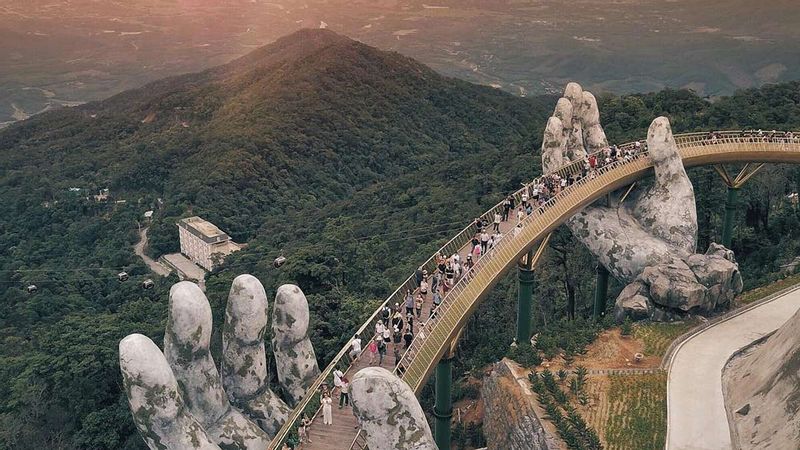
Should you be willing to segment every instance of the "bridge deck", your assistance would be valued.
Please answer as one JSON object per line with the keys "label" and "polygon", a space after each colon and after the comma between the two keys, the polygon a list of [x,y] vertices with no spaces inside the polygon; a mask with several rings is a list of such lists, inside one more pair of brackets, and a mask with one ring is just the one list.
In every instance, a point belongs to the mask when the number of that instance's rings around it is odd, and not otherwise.
{"label": "bridge deck", "polygon": [[[338,409],[338,390],[334,395],[334,402],[332,416],[333,425],[324,425],[321,410],[317,415],[309,429],[309,435],[312,442],[303,445],[303,450],[348,450],[359,431],[351,407],[348,406]],[[378,366],[369,362],[370,357],[366,348],[366,341],[363,345],[364,350],[362,354],[346,373],[346,378],[351,379],[360,370],[371,365]],[[517,222],[515,211],[510,211],[509,220],[500,224],[500,231],[505,238],[511,233]],[[398,362],[393,355],[392,347],[388,346],[382,367],[392,371]],[[427,321],[430,316],[433,293],[429,292],[422,309],[422,322]],[[467,243],[458,251],[462,262],[466,260],[466,256],[472,249],[471,243]],[[420,323],[414,322],[414,333],[418,332]],[[493,229],[491,223],[489,226],[490,234]],[[402,357],[404,349],[400,353]],[[441,288],[438,288],[441,295]]]}

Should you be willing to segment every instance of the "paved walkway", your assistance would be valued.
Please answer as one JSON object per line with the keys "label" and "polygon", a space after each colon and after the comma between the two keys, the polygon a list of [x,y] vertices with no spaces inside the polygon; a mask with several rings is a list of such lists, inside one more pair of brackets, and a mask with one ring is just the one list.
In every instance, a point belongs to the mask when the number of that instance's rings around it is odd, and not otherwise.
{"label": "paved walkway", "polygon": [[669,367],[668,384],[668,417],[667,450],[728,450],[732,448],[729,426],[724,403],[721,380],[722,369],[733,353],[783,325],[800,307],[800,288],[712,326],[689,338],[677,349]]}

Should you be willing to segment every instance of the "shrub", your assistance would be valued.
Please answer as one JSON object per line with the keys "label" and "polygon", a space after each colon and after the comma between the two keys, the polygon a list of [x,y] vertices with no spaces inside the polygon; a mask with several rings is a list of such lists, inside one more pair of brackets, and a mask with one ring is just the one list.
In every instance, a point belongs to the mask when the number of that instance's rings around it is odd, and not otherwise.
{"label": "shrub", "polygon": [[629,336],[633,333],[632,327],[632,323],[629,317],[626,317],[621,326],[621,334],[624,336]]}

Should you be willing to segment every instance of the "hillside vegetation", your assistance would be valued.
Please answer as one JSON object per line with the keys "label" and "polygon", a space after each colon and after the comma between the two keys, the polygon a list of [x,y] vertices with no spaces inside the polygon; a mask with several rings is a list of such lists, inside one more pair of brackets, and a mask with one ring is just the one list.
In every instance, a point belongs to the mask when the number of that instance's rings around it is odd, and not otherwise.
{"label": "hillside vegetation", "polygon": [[[552,97],[522,98],[442,76],[400,54],[383,52],[327,31],[300,31],[231,63],[208,71],[166,79],[97,103],[45,113],[0,131],[0,418],[0,448],[142,449],[121,390],[116,350],[119,338],[138,331],[162,341],[167,291],[174,278],[157,279],[131,249],[144,210],[155,209],[149,252],[154,256],[178,250],[176,220],[187,215],[202,215],[248,246],[207,278],[208,295],[219,326],[230,281],[239,273],[254,273],[272,294],[281,282],[295,282],[307,293],[312,313],[313,339],[321,365],[325,364],[369,313],[428,255],[479,213],[540,171],[538,152],[542,128],[556,101]],[[612,142],[641,137],[655,115],[670,115],[676,131],[745,127],[786,128],[800,125],[800,84],[792,83],[745,91],[711,105],[688,91],[664,91],[652,94],[601,97],[601,115]],[[773,278],[781,261],[796,253],[800,228],[797,210],[780,201],[786,192],[800,190],[798,170],[776,166],[747,186],[734,244],[749,287]],[[578,317],[590,311],[594,261],[561,229],[538,274],[536,320],[540,330],[562,320],[567,297],[575,294]],[[515,289],[512,276],[500,284],[469,324],[455,373],[471,371],[503,355],[513,334]],[[710,169],[693,169],[703,247],[718,234],[724,188]],[[99,203],[87,197],[109,187],[113,202]],[[270,264],[281,251],[289,260],[279,271]],[[156,288],[144,291],[139,283],[152,276]],[[115,279],[121,269],[132,275],[124,284]],[[29,283],[39,286],[36,295],[25,292]]]}

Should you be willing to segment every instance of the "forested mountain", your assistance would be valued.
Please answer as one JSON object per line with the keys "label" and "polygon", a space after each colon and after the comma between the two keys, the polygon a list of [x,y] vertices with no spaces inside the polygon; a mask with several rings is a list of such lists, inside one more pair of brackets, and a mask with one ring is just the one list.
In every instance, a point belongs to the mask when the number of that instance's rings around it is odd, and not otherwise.
{"label": "forested mountain", "polygon": [[[520,98],[492,89],[441,76],[408,57],[378,50],[324,30],[307,30],[293,34],[229,64],[208,71],[165,79],[96,103],[41,114],[0,131],[0,448],[144,448],[133,427],[121,387],[116,350],[118,339],[131,332],[143,332],[161,342],[168,287],[174,280],[152,275],[132,250],[144,210],[154,209],[149,252],[154,256],[178,250],[176,219],[199,214],[248,245],[207,278],[208,294],[219,325],[230,281],[239,273],[254,273],[272,294],[281,282],[296,282],[308,294],[313,320],[313,340],[322,366],[383,298],[440,244],[506,193],[539,172],[538,148],[543,127],[556,101],[550,97]],[[738,127],[795,128],[800,124],[800,83],[791,83],[742,92],[712,105],[686,90],[600,98],[601,118],[612,141],[640,138],[655,115],[669,115],[676,131]],[[750,285],[770,278],[782,260],[796,253],[799,224],[796,209],[775,207],[786,192],[800,190],[798,170],[779,167],[749,185],[734,246]],[[537,322],[551,324],[564,316],[565,297],[575,293],[579,317],[585,313],[591,294],[593,264],[587,253],[562,229],[539,275]],[[458,368],[471,370],[503,354],[513,328],[513,282],[501,283],[473,321]],[[718,233],[724,187],[708,169],[693,170],[703,246]],[[91,196],[108,187],[112,201],[98,202]],[[277,271],[270,264],[282,251],[289,261]],[[156,288],[143,291],[140,282],[154,277]],[[124,283],[115,277],[123,269],[132,276]],[[25,292],[29,283],[39,286],[35,295]]]}

